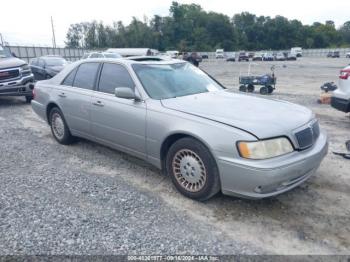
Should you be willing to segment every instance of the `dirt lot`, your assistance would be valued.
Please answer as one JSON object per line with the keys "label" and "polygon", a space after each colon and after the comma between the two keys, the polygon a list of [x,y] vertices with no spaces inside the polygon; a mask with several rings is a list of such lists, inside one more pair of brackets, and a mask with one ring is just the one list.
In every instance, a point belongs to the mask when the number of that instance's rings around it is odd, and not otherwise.
{"label": "dirt lot", "polygon": [[[160,172],[142,161],[99,145],[83,140],[71,146],[61,146],[54,141],[46,124],[37,117],[21,98],[0,98],[0,141],[1,145],[0,188],[0,254],[7,254],[68,254],[99,254],[138,253],[151,254],[163,253],[180,254],[196,253],[225,254],[241,253],[256,254],[350,254],[350,161],[333,155],[331,151],[345,151],[344,142],[350,138],[350,118],[326,105],[319,105],[316,101],[320,92],[319,86],[326,81],[336,81],[339,70],[350,61],[345,59],[320,59],[303,58],[295,62],[257,62],[252,67],[252,73],[262,74],[269,71],[270,66],[276,64],[277,89],[269,98],[278,98],[304,105],[312,109],[320,120],[321,127],[328,131],[330,143],[330,151],[314,176],[301,186],[278,197],[256,201],[246,200],[219,195],[203,204],[184,198],[174,189],[169,178],[162,176]],[[208,61],[200,66],[236,93],[238,87],[238,75],[247,73],[248,63],[242,62]]]}

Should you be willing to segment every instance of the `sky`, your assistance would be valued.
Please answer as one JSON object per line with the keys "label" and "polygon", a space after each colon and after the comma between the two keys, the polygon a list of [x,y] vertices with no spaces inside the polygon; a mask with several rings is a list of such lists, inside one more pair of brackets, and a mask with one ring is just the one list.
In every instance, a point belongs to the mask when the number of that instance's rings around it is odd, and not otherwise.
{"label": "sky", "polygon": [[[104,22],[106,24],[111,24],[115,21],[121,20],[124,24],[128,24],[134,16],[142,20],[146,16],[150,18],[156,14],[164,16],[169,14],[169,8],[173,0],[129,0],[125,1],[111,0],[86,1],[78,0],[62,0],[58,1],[44,0],[19,0],[15,1],[2,1],[0,5],[0,33],[5,41],[10,44],[46,46],[52,46],[52,34],[50,17],[53,17],[57,46],[63,47],[69,25],[75,23],[95,20]],[[234,14],[246,11],[257,15],[272,16],[281,15],[291,19],[298,19],[304,24],[311,24],[314,22],[324,22],[327,20],[333,20],[337,27],[350,20],[350,0],[337,0],[331,3],[327,1],[303,0],[284,1],[282,0],[266,0],[262,1],[256,0],[233,1],[225,0],[179,0],[176,2],[189,4],[192,3],[198,4],[206,11],[212,11],[222,13],[232,17]]]}

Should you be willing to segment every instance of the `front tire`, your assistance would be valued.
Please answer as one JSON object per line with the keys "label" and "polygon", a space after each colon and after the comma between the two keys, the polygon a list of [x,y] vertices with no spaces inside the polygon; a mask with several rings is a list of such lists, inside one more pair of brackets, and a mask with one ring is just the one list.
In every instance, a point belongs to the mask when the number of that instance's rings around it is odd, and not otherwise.
{"label": "front tire", "polygon": [[247,87],[245,85],[241,85],[239,88],[239,91],[243,92],[247,92]]}
{"label": "front tire", "polygon": [[74,140],[74,139],[70,132],[63,115],[60,109],[56,107],[55,107],[51,109],[49,117],[49,121],[52,133],[57,142],[61,144],[66,145],[70,144],[75,141]]}
{"label": "front tire", "polygon": [[171,177],[172,181],[179,192],[185,196],[200,201],[204,201],[212,197],[220,191],[220,185],[219,172],[214,158],[206,147],[198,141],[192,138],[183,138],[175,142],[170,148],[167,154],[166,161],[166,168],[167,172]]}

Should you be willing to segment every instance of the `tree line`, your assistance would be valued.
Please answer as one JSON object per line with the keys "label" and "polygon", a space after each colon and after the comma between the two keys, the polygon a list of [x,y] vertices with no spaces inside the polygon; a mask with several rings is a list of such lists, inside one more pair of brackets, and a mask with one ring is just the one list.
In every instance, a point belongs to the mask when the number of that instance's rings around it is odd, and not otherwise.
{"label": "tree line", "polygon": [[78,23],[70,25],[66,38],[66,46],[74,48],[80,47],[90,49],[101,49],[109,47],[119,48],[128,47],[144,47],[157,49],[161,51],[168,50],[195,51],[212,51],[221,47],[227,50],[271,50],[288,49],[295,46],[306,48],[346,47],[350,45],[350,21],[344,23],[340,28],[336,28],[333,21],[328,21],[324,23],[316,22],[311,25],[304,25],[298,20],[290,20],[282,16],[271,17],[267,16],[257,16],[248,12],[236,14],[232,17],[214,12],[205,12],[200,5],[192,4],[180,4],[174,1],[169,9],[170,15],[162,17],[156,14],[149,20],[146,16],[142,21],[134,17],[129,25],[124,25],[121,21],[115,22],[111,25],[105,25],[101,22],[94,21]]}

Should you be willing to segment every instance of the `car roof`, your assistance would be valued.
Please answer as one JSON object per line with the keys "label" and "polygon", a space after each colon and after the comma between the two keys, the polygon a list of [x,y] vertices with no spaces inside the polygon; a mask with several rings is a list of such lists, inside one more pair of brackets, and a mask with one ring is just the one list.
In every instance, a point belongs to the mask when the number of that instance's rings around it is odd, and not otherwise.
{"label": "car roof", "polygon": [[39,58],[44,59],[65,59],[61,56],[57,55],[47,55],[43,56],[39,57]]}
{"label": "car roof", "polygon": [[163,65],[181,63],[187,63],[186,61],[177,59],[172,59],[155,56],[134,56],[136,57],[118,58],[93,58],[88,60],[80,60],[79,59],[80,63],[89,62],[115,62],[122,63],[126,65],[139,64],[154,64]]}

